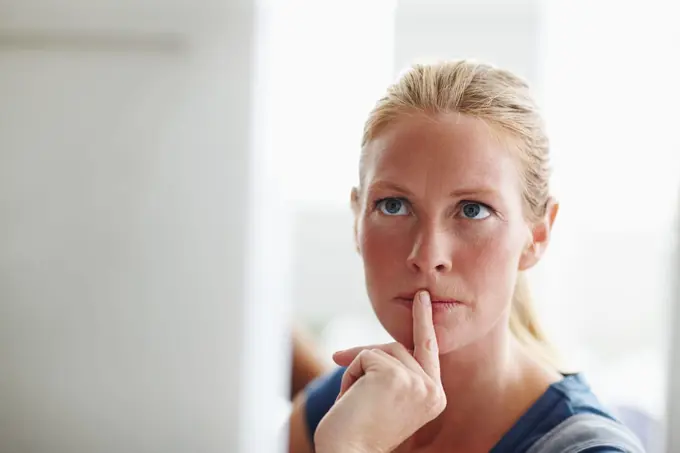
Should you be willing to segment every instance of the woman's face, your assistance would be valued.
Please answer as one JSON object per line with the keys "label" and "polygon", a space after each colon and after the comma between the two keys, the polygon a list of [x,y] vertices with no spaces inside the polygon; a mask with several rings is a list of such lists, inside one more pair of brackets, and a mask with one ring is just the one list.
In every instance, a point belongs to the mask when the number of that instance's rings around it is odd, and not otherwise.
{"label": "woman's face", "polygon": [[420,289],[428,289],[433,303],[433,315],[440,351],[444,354],[473,342],[487,333],[501,322],[506,322],[518,271],[529,266],[526,251],[532,240],[532,230],[524,218],[521,185],[515,159],[481,120],[457,114],[436,116],[405,116],[392,123],[367,145],[362,187],[353,193],[357,244],[364,263],[368,295],[379,320],[395,340],[409,347],[413,345],[411,305],[414,294]]}

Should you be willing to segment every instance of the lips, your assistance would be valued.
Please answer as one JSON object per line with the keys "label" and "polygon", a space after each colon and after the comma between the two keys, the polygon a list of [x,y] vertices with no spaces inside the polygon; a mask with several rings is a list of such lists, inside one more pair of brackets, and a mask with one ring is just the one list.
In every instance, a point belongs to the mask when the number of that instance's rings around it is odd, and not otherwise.
{"label": "lips", "polygon": [[[461,301],[456,299],[439,295],[435,293],[430,292],[431,303],[434,305],[443,305],[450,306],[464,304]],[[417,292],[410,293],[403,293],[398,295],[397,299],[404,302],[412,303],[414,299]]]}

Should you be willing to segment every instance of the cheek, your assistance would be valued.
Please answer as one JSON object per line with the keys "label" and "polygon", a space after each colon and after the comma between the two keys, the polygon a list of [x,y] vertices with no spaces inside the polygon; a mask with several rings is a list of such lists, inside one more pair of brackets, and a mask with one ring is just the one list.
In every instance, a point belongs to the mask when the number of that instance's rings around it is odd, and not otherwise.
{"label": "cheek", "polygon": [[373,303],[382,300],[394,291],[396,282],[402,282],[405,275],[409,275],[406,262],[411,250],[411,224],[408,219],[388,219],[371,216],[360,221],[358,232],[358,240],[360,248],[360,252],[363,262],[365,282],[369,297]]}
{"label": "cheek", "polygon": [[478,270],[489,269],[489,270],[500,267],[505,267],[512,259],[515,254],[510,242],[504,234],[492,234],[474,241],[466,242],[462,248],[465,252],[468,264],[472,265]]}
{"label": "cheek", "polygon": [[395,265],[403,264],[403,255],[408,246],[408,232],[404,230],[405,225],[400,225],[399,222],[382,222],[378,219],[364,218],[359,226],[358,235],[358,239],[361,253],[367,272],[380,271],[382,270],[386,272],[386,267],[394,268]]}
{"label": "cheek", "polygon": [[463,242],[460,248],[455,272],[462,276],[466,284],[471,286],[470,290],[475,293],[478,299],[486,299],[490,298],[503,300],[507,299],[508,293],[512,291],[517,272],[521,250],[510,231],[499,228],[489,234]]}

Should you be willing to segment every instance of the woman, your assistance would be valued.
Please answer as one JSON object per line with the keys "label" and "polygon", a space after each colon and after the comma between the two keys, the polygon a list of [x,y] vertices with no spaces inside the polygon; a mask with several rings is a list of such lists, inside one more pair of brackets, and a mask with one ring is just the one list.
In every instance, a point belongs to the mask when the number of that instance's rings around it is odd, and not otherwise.
{"label": "woman", "polygon": [[352,191],[356,244],[364,263],[367,292],[376,315],[395,343],[362,347],[336,353],[334,359],[342,368],[315,382],[295,401],[290,427],[291,452],[345,453],[422,452],[487,452],[562,451],[563,445],[587,452],[641,451],[635,439],[602,408],[581,376],[560,374],[554,354],[537,324],[523,273],[538,262],[547,248],[559,206],[549,193],[548,141],[541,118],[524,82],[507,71],[465,60],[431,65],[417,65],[401,77],[377,104],[365,124],[360,165],[360,185]]}

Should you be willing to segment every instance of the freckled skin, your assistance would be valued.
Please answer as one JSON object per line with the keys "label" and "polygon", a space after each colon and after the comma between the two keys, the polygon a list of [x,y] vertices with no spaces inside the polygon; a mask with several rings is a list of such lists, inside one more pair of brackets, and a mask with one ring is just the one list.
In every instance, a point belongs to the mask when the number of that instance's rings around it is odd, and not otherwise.
{"label": "freckled skin", "polygon": [[[448,310],[436,310],[434,318],[440,352],[444,354],[470,344],[507,320],[513,291],[523,252],[530,238],[531,230],[524,218],[521,185],[515,158],[483,121],[457,114],[434,117],[406,115],[392,123],[367,145],[363,180],[355,202],[357,243],[364,262],[368,294],[378,319],[395,340],[410,348],[413,344],[411,310],[395,298],[401,294],[427,288],[436,296],[458,300],[463,303]],[[396,216],[375,204],[384,198],[401,199],[404,209]],[[480,207],[477,218],[466,216],[463,207],[470,204]]]}

